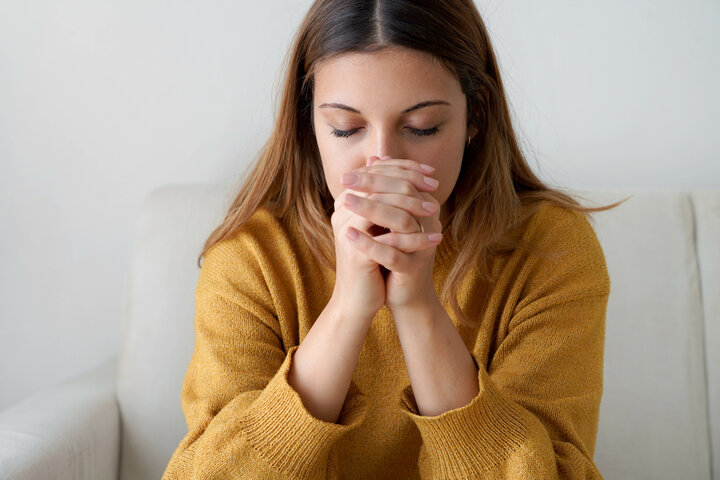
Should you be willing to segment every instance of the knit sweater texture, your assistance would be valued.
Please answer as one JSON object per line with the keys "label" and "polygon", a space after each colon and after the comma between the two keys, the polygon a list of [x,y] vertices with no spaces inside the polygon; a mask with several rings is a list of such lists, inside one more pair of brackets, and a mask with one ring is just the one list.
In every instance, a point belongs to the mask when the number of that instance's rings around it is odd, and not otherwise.
{"label": "knit sweater texture", "polygon": [[[433,417],[419,415],[392,315],[385,305],[378,311],[368,331],[337,423],[330,423],[312,416],[287,380],[295,352],[331,298],[336,272],[321,265],[313,253],[312,242],[302,238],[297,226],[275,217],[264,207],[257,210],[235,235],[216,244],[204,256],[195,293],[195,343],[180,395],[188,430],[169,460],[162,480],[293,479],[433,479],[602,479],[593,459],[603,385],[605,319],[610,283],[602,248],[590,223],[583,213],[544,203],[524,226],[523,239],[563,255],[548,260],[518,249],[493,261],[493,288],[487,303],[479,305],[477,280],[472,274],[465,277],[457,299],[469,318],[482,319],[476,329],[460,324],[447,303],[445,308],[479,368],[477,396],[465,405]],[[456,254],[441,244],[436,250],[433,278],[438,297]]]}

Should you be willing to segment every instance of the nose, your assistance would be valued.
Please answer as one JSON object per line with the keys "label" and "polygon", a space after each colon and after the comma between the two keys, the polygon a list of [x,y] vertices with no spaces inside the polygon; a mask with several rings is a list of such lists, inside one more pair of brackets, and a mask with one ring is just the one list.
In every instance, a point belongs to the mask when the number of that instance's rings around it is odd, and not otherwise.
{"label": "nose", "polygon": [[367,149],[365,157],[366,159],[373,155],[381,158],[386,155],[395,158],[403,158],[403,139],[402,134],[389,128],[375,128],[373,134],[369,135]]}

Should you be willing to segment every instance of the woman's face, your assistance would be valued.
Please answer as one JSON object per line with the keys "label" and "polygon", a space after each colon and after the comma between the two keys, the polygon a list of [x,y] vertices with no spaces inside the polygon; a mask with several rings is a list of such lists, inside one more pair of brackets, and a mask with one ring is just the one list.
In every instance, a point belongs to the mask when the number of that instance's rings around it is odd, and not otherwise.
{"label": "woman's face", "polygon": [[[314,81],[313,124],[326,181],[332,196],[336,199],[345,188],[340,182],[342,174],[365,166],[368,157],[389,155],[393,158],[409,159],[436,167],[433,177],[441,183],[431,194],[442,206],[450,195],[457,180],[467,139],[476,130],[468,131],[467,125],[466,98],[457,79],[428,54],[407,48],[394,47],[377,53],[348,53],[321,63],[315,72]],[[439,102],[424,107],[425,102]]]}

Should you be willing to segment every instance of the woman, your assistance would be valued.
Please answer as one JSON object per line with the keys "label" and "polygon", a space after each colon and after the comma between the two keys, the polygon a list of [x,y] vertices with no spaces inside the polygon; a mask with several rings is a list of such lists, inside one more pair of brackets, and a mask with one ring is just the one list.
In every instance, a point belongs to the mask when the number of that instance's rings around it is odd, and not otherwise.
{"label": "woman", "polygon": [[609,208],[584,208],[568,195],[545,186],[531,171],[517,145],[497,64],[484,24],[471,0],[423,1],[318,0],[312,5],[295,39],[287,69],[281,108],[272,134],[221,225],[207,239],[196,294],[196,342],[181,394],[189,431],[172,456],[163,478],[322,479],[451,479],[602,478],[593,462],[602,384],[604,322],[610,284],[602,250],[585,213]]}

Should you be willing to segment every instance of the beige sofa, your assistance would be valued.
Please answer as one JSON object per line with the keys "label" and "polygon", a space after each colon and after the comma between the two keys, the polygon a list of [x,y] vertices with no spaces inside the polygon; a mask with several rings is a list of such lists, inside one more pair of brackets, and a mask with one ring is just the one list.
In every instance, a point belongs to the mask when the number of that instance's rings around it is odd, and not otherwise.
{"label": "beige sofa", "polygon": [[[651,479],[656,480],[720,480],[720,191],[680,191],[572,190],[589,204],[610,203],[632,194],[632,198],[616,209],[596,214],[594,226],[605,251],[612,284],[607,314],[604,388],[595,461],[607,480]],[[139,212],[125,298],[125,339],[116,359],[65,383],[39,393],[0,413],[0,478],[7,480],[84,479],[159,479],[171,455],[186,430],[180,403],[180,388],[193,349],[194,291],[199,271],[195,260],[207,235],[221,219],[233,192],[229,184],[168,185],[150,194]]]}

